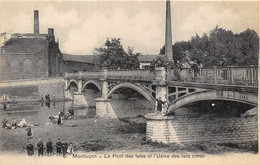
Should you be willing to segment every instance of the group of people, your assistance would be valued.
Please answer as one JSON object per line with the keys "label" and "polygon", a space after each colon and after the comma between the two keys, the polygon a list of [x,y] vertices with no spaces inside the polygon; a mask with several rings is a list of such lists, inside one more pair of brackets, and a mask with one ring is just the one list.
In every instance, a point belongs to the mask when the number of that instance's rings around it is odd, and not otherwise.
{"label": "group of people", "polygon": [[17,121],[13,118],[12,117],[10,124],[8,120],[4,118],[2,122],[2,128],[12,129],[16,129],[18,127],[27,127],[28,125],[25,119],[26,118],[22,118],[22,119],[17,125]]}
{"label": "group of people", "polygon": [[[51,101],[50,96],[48,93],[46,96],[45,94],[45,98],[46,102],[50,102]],[[55,96],[56,96],[54,92],[53,97],[53,101],[55,101]],[[43,96],[42,95],[41,97],[42,103],[44,100]]]}
{"label": "group of people", "polygon": [[66,119],[67,120],[72,119],[73,115],[74,114],[70,112],[66,112],[65,115],[63,112],[59,112],[58,114],[59,115],[51,116],[48,118],[52,121],[51,122],[56,124],[57,123],[59,125],[63,125],[63,120]]}
{"label": "group of people", "polygon": [[[45,96],[45,100],[46,102],[50,102],[51,100],[50,95],[48,94],[46,95]],[[56,97],[55,93],[53,93],[53,101],[55,101],[55,97]],[[41,96],[42,100],[42,103],[44,101],[43,96]]]}
{"label": "group of people", "polygon": [[[49,94],[48,94],[46,95],[45,96],[45,102],[47,107],[50,108],[51,99]],[[53,100],[53,104],[54,110],[56,106],[55,105],[55,98],[56,96],[54,92],[53,97],[52,102]],[[42,95],[41,94],[42,108],[44,104],[42,103],[44,103],[44,99]]]}
{"label": "group of people", "polygon": [[[59,138],[55,145],[56,149],[56,153],[57,155],[61,155],[62,154],[64,158],[65,158],[67,154],[73,154],[74,150],[73,145],[73,143],[69,143],[68,145],[65,138],[62,143]],[[34,150],[37,149],[38,151],[38,156],[43,156],[44,154],[44,150],[45,148],[41,138],[39,140],[36,146],[38,148],[34,148],[34,146],[31,141],[32,140],[29,140],[27,145],[26,148],[28,156],[33,156],[34,154]],[[53,155],[54,152],[53,148],[53,144],[50,138],[49,138],[45,146],[46,146],[46,152],[47,156],[49,156]]]}

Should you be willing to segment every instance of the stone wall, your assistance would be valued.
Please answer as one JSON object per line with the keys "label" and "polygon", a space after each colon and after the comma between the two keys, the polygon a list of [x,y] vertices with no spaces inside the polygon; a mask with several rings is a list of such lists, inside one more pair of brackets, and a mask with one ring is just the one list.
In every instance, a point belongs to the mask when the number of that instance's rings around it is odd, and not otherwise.
{"label": "stone wall", "polygon": [[[147,138],[153,141],[161,142],[165,143],[182,142],[204,141],[217,142],[237,142],[244,141],[257,140],[257,112],[255,112],[254,115],[248,115],[237,117],[208,116],[207,115],[195,116],[187,116],[189,115],[181,116],[174,116],[173,119],[157,119],[147,120]],[[257,111],[257,108],[254,108],[253,111]]]}
{"label": "stone wall", "polygon": [[24,37],[10,38],[4,45],[0,47],[0,81],[7,80],[27,79],[32,78],[41,78],[50,77],[61,76],[62,74],[60,70],[60,63],[63,62],[60,50],[59,49],[59,44],[55,40],[54,35],[42,34],[38,36],[33,35],[33,34],[29,37],[24,34],[20,35]]}
{"label": "stone wall", "polygon": [[48,60],[47,53],[48,55],[47,46],[47,40],[41,39],[36,39],[32,38],[28,39],[18,38],[20,39],[10,39],[9,43],[1,47],[0,59],[1,63],[1,75],[0,79],[1,81],[6,80],[11,80],[31,78],[42,78],[48,76]]}
{"label": "stone wall", "polygon": [[48,79],[39,79],[17,80],[1,82],[0,85],[0,98],[2,98],[4,94],[5,95],[11,99],[11,101],[36,101],[41,99],[41,94],[44,98],[45,95],[49,94],[51,98],[52,99],[53,99],[53,95],[55,92],[55,98],[58,99],[63,99],[64,97],[64,87],[65,83],[63,78],[50,78]]}

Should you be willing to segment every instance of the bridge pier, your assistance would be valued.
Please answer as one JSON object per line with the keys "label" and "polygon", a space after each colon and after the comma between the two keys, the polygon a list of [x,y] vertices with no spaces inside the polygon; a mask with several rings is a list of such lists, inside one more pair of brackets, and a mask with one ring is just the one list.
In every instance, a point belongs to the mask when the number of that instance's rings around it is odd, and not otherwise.
{"label": "bridge pier", "polygon": [[82,106],[80,107],[84,106],[87,107],[88,105],[87,100],[85,98],[84,94],[82,92],[78,91],[73,93],[74,94],[74,98],[73,105],[75,107]]}
{"label": "bridge pier", "polygon": [[[160,67],[156,68],[156,78],[155,82],[152,83],[156,86],[156,99],[160,99],[164,102],[167,102],[167,96],[166,79],[166,71],[164,67]],[[163,105],[162,114],[164,114],[166,110]],[[155,106],[155,111],[157,111],[157,106]]]}
{"label": "bridge pier", "polygon": [[96,100],[95,98],[96,104],[96,117],[101,118],[117,118],[116,114],[114,113],[113,108],[111,104],[112,100],[111,99],[97,98]]}
{"label": "bridge pier", "polygon": [[[155,111],[156,112],[145,115],[146,121],[146,136],[147,140],[149,140],[153,142],[165,143],[166,144],[179,142],[178,136],[176,134],[174,128],[171,123],[173,123],[170,121],[174,120],[174,116],[164,116],[167,110],[163,105],[162,110],[162,112],[158,112],[157,109],[157,104],[155,107]],[[160,99],[164,102],[168,102],[167,98],[168,92],[167,93],[166,78],[166,72],[164,67],[159,67],[157,68],[156,69],[156,79],[153,83],[156,87],[156,99]]]}
{"label": "bridge pier", "polygon": [[160,113],[151,113],[147,115],[145,115],[146,121],[146,136],[147,140],[154,142],[169,144],[170,143],[179,143],[179,141],[178,137],[175,132],[174,128],[171,121],[175,119],[174,118],[173,116],[164,116]]}
{"label": "bridge pier", "polygon": [[109,91],[107,79],[107,68],[103,68],[103,76],[100,80],[102,83],[102,97],[98,98],[95,99],[96,103],[96,117],[103,118],[117,118],[113,110],[113,108],[111,104],[112,100],[110,99],[108,99],[108,91]]}

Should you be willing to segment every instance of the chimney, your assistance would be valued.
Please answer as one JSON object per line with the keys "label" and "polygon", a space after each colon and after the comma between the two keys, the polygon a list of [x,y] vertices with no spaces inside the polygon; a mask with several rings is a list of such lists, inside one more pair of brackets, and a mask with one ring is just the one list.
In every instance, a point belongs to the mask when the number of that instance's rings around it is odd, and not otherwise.
{"label": "chimney", "polygon": [[173,60],[172,47],[172,38],[171,23],[171,13],[170,4],[170,0],[167,0],[166,3],[166,24],[165,39],[165,54],[167,57],[169,61],[172,61]]}
{"label": "chimney", "polygon": [[38,10],[34,10],[34,34],[39,34],[39,14]]}
{"label": "chimney", "polygon": [[48,28],[48,35],[54,35],[54,29],[52,28]]}

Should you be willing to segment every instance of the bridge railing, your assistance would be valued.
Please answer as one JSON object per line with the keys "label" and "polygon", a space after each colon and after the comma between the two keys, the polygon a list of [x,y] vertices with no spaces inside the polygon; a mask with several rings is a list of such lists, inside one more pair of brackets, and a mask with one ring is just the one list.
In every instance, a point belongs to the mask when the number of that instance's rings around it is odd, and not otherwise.
{"label": "bridge railing", "polygon": [[257,86],[258,84],[258,68],[256,67],[227,67],[225,68],[203,68],[195,70],[189,68],[185,68],[180,70],[167,70],[167,80],[170,81],[179,81],[189,82],[210,83],[224,84],[239,85],[248,85]]}
{"label": "bridge railing", "polygon": [[118,70],[116,71],[107,71],[107,78],[110,79],[119,79],[136,80],[141,80],[150,81],[155,80],[156,76],[155,75],[152,71],[148,70],[139,70],[123,71]]}
{"label": "bridge railing", "polygon": [[[188,68],[183,68],[179,70],[177,69],[168,69],[166,72],[166,77],[167,81],[195,82],[202,83],[226,84],[233,85],[245,85],[258,86],[258,67],[226,67],[224,68],[203,68],[195,70]],[[156,80],[155,72],[148,70],[114,70],[116,71],[110,70],[99,72],[84,72],[70,73],[66,73],[65,77],[76,78],[84,77],[89,78],[93,78],[97,79],[102,78],[114,79],[123,80],[136,80],[149,81]]]}
{"label": "bridge railing", "polygon": [[104,76],[103,72],[82,72],[81,75],[82,77],[86,77],[91,78],[98,79]]}

